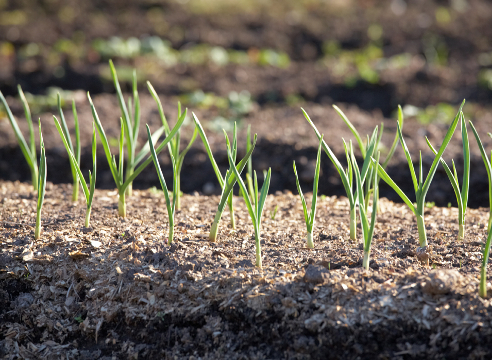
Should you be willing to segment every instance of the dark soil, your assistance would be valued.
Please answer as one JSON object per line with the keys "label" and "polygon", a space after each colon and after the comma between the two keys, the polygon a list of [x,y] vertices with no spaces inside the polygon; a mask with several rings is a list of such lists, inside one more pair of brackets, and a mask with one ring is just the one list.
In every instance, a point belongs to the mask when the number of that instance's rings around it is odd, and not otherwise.
{"label": "dark soil", "polygon": [[[240,3],[187,1],[0,1],[0,86],[25,135],[27,128],[16,85],[33,94],[44,94],[49,86],[73,91],[81,123],[82,167],[86,175],[92,167],[90,152],[92,116],[85,92],[90,92],[109,139],[118,138],[120,113],[112,82],[106,77],[108,59],[92,49],[94,39],[158,36],[170,41],[172,49],[183,50],[202,44],[247,52],[252,59],[260,48],[288,53],[290,64],[286,68],[255,64],[180,63],[169,66],[146,56],[112,58],[118,68],[137,68],[142,115],[139,142],[146,141],[145,124],[155,131],[160,125],[157,108],[143,81],[150,80],[160,96],[169,122],[175,124],[178,100],[198,89],[226,98],[230,92],[246,90],[252,95],[253,108],[238,117],[240,157],[244,154],[247,124],[258,137],[252,165],[259,173],[272,167],[272,179],[262,226],[263,270],[255,269],[253,229],[242,200],[235,198],[238,229],[226,227],[230,217],[225,211],[216,244],[206,240],[221,192],[200,138],[186,156],[182,172],[183,209],[176,215],[176,242],[166,246],[168,228],[165,204],[160,188],[155,170],[151,165],[136,179],[134,195],[128,199],[128,218],[117,218],[115,185],[99,143],[97,185],[91,229],[82,228],[85,203],[71,203],[71,175],[67,155],[51,118],[57,111],[44,106],[32,116],[41,119],[47,155],[49,184],[43,212],[43,236],[34,242],[35,197],[29,184],[30,173],[5,114],[0,107],[0,358],[269,359],[405,359],[424,357],[435,359],[488,359],[491,353],[490,299],[478,298],[478,280],[488,217],[488,177],[471,130],[471,189],[465,242],[457,242],[457,214],[455,194],[442,167],[438,168],[426,200],[432,202],[425,214],[431,253],[431,268],[423,267],[416,258],[418,236],[414,217],[391,188],[381,183],[382,204],[373,244],[371,270],[362,271],[362,244],[348,240],[348,204],[339,175],[327,157],[323,154],[319,204],[315,230],[315,251],[305,248],[305,226],[292,168],[294,159],[305,191],[311,191],[318,140],[299,109],[303,106],[341,162],[344,158],[342,138],[354,141],[354,137],[330,105],[337,104],[364,137],[383,122],[383,157],[395,137],[397,105],[412,105],[422,109],[444,103],[457,107],[466,97],[465,116],[475,124],[486,149],[491,149],[491,80],[484,84],[483,73],[492,70],[492,4],[486,0],[442,1],[390,1],[268,2],[249,0]],[[425,173],[433,161],[424,136],[439,147],[451,118],[426,124],[408,116],[402,130],[415,165],[421,149]],[[222,172],[228,165],[224,136],[214,119],[218,116],[233,117],[220,107],[185,104],[202,122]],[[412,200],[413,189],[406,160],[400,144],[386,171]],[[369,81],[353,61],[371,45],[381,50],[384,58],[370,64],[377,72],[377,80]],[[462,171],[462,143],[459,129],[444,154],[445,161],[455,160],[459,175]],[[172,177],[169,157],[163,152],[160,158],[166,180]],[[345,55],[328,58],[326,47],[334,42]],[[382,36],[371,40],[368,30],[372,24],[382,27]],[[385,66],[397,54],[409,60],[402,66]],[[60,38],[75,46],[75,52],[60,50]],[[186,141],[192,134],[191,117],[181,136]],[[63,108],[72,134],[73,119],[68,105]],[[35,55],[25,55],[29,43],[40,49]],[[122,87],[127,97],[131,84],[121,76]],[[351,56],[345,69],[339,70],[344,56]],[[275,221],[268,217],[278,204]]]}
{"label": "dark soil", "polygon": [[[376,229],[369,272],[361,269],[362,244],[348,240],[348,203],[346,198],[328,197],[319,200],[314,251],[305,247],[305,228],[299,197],[290,193],[269,195],[262,227],[263,271],[254,267],[255,248],[252,227],[243,202],[235,198],[237,230],[228,229],[229,215],[225,213],[220,226],[218,242],[208,242],[209,225],[215,213],[218,196],[185,195],[182,209],[176,216],[175,243],[166,246],[168,227],[163,194],[137,190],[128,202],[128,219],[118,218],[116,212],[116,191],[96,191],[91,229],[81,228],[85,204],[71,204],[71,186],[49,185],[43,210],[43,233],[40,240],[33,241],[35,202],[27,184],[4,182],[0,184],[2,209],[0,214],[2,247],[0,330],[4,337],[0,342],[0,353],[6,358],[47,358],[61,355],[65,358],[145,358],[258,359],[385,358],[404,359],[420,356],[431,358],[484,358],[490,354],[490,300],[478,298],[478,278],[488,213],[482,210],[469,210],[467,224],[468,230],[465,242],[457,242],[457,209],[433,207],[425,212],[431,248],[431,269],[421,266],[415,254],[418,243],[414,216],[405,206],[383,199]],[[279,208],[274,221],[269,217],[275,206]]]}

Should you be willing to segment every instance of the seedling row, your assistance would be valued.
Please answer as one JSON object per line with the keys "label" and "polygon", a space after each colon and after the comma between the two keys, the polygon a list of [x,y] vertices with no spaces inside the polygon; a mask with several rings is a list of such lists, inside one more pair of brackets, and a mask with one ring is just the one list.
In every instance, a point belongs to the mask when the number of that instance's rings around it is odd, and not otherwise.
{"label": "seedling row", "polygon": [[[224,131],[229,167],[225,173],[221,172],[215,160],[204,129],[196,115],[192,114],[194,125],[193,135],[185,146],[181,146],[180,130],[189,112],[178,104],[177,120],[173,128],[169,126],[159,97],[151,84],[147,82],[148,89],[156,103],[162,126],[152,133],[146,125],[147,142],[138,150],[137,142],[141,119],[136,72],[133,73],[132,91],[126,100],[123,95],[114,66],[110,60],[110,67],[121,113],[117,154],[112,153],[104,128],[89,93],[87,95],[93,116],[92,149],[92,169],[87,180],[83,175],[80,166],[80,139],[79,124],[75,102],[71,102],[76,134],[70,135],[59,96],[58,101],[58,116],[54,115],[53,120],[69,157],[73,184],[72,200],[77,202],[81,186],[86,203],[85,227],[89,227],[95,187],[97,168],[96,158],[97,136],[102,145],[118,192],[118,214],[122,217],[127,217],[126,196],[132,196],[132,182],[150,163],[154,164],[165,198],[169,224],[168,245],[172,244],[174,237],[174,219],[176,211],[180,209],[181,172],[186,154],[199,136],[202,141],[222,191],[216,214],[211,225],[209,240],[213,242],[217,241],[220,220],[227,204],[230,215],[230,225],[234,230],[236,226],[234,213],[233,190],[237,182],[253,225],[256,251],[256,266],[262,269],[261,236],[261,222],[270,184],[271,169],[264,172],[262,187],[258,186],[258,177],[252,166],[251,156],[256,145],[257,135],[252,136],[249,127],[246,142],[246,153],[242,159],[238,159],[238,141],[236,124],[231,137]],[[456,241],[463,241],[466,237],[466,215],[469,190],[470,168],[470,156],[468,128],[472,130],[488,174],[490,208],[492,212],[492,167],[479,135],[471,121],[466,121],[463,112],[464,100],[439,147],[435,148],[426,137],[426,142],[435,157],[428,173],[424,177],[421,152],[419,156],[418,170],[415,168],[402,131],[404,121],[402,109],[398,109],[397,130],[391,148],[383,159],[379,151],[383,128],[376,126],[370,135],[362,136],[339,108],[334,106],[335,110],[354,135],[363,160],[361,165],[356,161],[353,142],[342,139],[345,151],[346,166],[342,165],[304,109],[303,114],[319,140],[313,184],[313,191],[310,207],[302,193],[294,161],[293,169],[306,223],[306,246],[311,249],[315,248],[313,237],[316,214],[318,185],[323,150],[337,170],[342,181],[349,203],[349,217],[350,241],[357,241],[357,226],[359,221],[363,246],[363,268],[369,269],[372,239],[377,221],[380,179],[386,182],[401,198],[415,216],[418,230],[419,246],[416,251],[417,257],[425,267],[429,265],[428,242],[424,218],[425,200],[438,166],[442,165],[449,178],[457,199],[459,231]],[[19,85],[18,91],[29,128],[28,142],[23,136],[2,92],[0,96],[22,152],[31,171],[32,186],[37,193],[37,205],[35,239],[41,238],[41,216],[46,184],[47,165],[40,119],[39,126],[40,157],[38,162],[33,123],[28,103]],[[416,203],[412,202],[385,170],[397,147],[400,143],[406,157],[415,193]],[[460,182],[454,161],[449,166],[442,157],[458,126],[460,124],[463,149],[463,174]],[[489,211],[488,234],[484,247],[479,292],[481,297],[487,297],[486,274],[492,236],[492,215]],[[166,148],[171,159],[173,178],[166,181],[157,156]],[[242,174],[246,168],[244,180]]]}

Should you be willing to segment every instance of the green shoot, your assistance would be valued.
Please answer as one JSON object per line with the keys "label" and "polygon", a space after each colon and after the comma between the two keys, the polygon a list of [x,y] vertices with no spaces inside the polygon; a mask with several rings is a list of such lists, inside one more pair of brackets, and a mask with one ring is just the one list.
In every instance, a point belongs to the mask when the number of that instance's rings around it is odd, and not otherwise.
{"label": "green shoot", "polygon": [[[253,188],[253,182],[252,177],[253,179],[252,161],[251,156],[248,160],[247,165],[246,181],[247,183],[248,189],[251,199],[253,199],[253,193],[254,195]],[[248,123],[247,134],[246,151],[248,152],[251,148],[251,125],[249,124]]]}
{"label": "green shoot", "polygon": [[[233,195],[232,190],[237,180],[235,173],[232,168],[234,167],[232,164],[223,178],[212,153],[207,137],[201,124],[195,114],[192,114],[197,128],[218,180],[222,190],[222,193],[217,212],[211,227],[209,238],[209,240],[215,242],[217,238],[218,227],[226,202],[228,202],[231,219],[231,225],[234,230],[235,224],[233,206]],[[237,154],[237,129],[235,123],[233,137],[232,148],[227,135],[224,130],[227,148],[235,162]],[[239,173],[241,173],[246,166],[249,158],[250,158],[256,144],[257,136],[255,134],[250,148],[242,160],[235,166]]]}
{"label": "green shoot", "polygon": [[275,220],[277,212],[278,212],[279,207],[277,204],[274,209],[275,210],[270,211],[270,218],[271,220]]}
{"label": "green shoot", "polygon": [[89,172],[89,186],[87,183],[80,168],[80,157],[77,161],[77,158],[70,147],[69,140],[69,136],[66,136],[62,126],[54,115],[54,119],[55,125],[61,137],[67,152],[68,153],[71,166],[76,172],[76,180],[82,184],[82,188],[86,201],[86,213],[84,226],[89,229],[90,225],[90,218],[96,179],[96,150],[97,144],[95,126],[93,122],[92,150],[93,170]]}
{"label": "green shoot", "polygon": [[[111,74],[113,79],[122,116],[122,120],[124,136],[126,140],[127,154],[128,155],[126,171],[126,179],[128,179],[133,173],[135,165],[135,151],[138,138],[138,132],[140,120],[140,104],[138,96],[137,87],[136,71],[133,72],[132,90],[133,102],[131,97],[128,102],[129,106],[134,102],[135,110],[132,118],[126,104],[121,89],[113,62],[110,60],[109,62]],[[127,194],[131,196],[132,190],[132,182],[130,182],[127,188]],[[120,151],[120,157],[123,157],[123,153]]]}
{"label": "green shoot", "polygon": [[164,194],[168,213],[169,221],[169,228],[168,245],[172,245],[174,234],[174,219],[179,188],[178,189],[177,183],[178,161],[174,157],[172,151],[170,154],[173,167],[173,191],[172,193],[173,197],[171,202],[168,188],[159,163],[152,139],[151,133],[149,128],[147,124],[147,131],[151,154]]}
{"label": "green shoot", "polygon": [[[470,155],[469,142],[465,119],[462,111],[460,115],[461,123],[461,129],[463,146],[464,166],[464,170],[461,191],[459,186],[459,182],[455,165],[453,159],[452,162],[453,171],[451,171],[446,162],[441,157],[441,162],[449,178],[457,199],[459,215],[458,220],[459,225],[458,240],[464,240],[465,230],[465,218],[466,214],[469,190],[470,166]],[[436,156],[437,152],[426,137],[426,142]]]}
{"label": "green shoot", "polygon": [[77,112],[74,99],[72,102],[72,109],[74,118],[75,128],[75,149],[74,147],[69,133],[68,128],[62,108],[61,103],[61,98],[59,92],[57,95],[57,104],[61,122],[61,128],[63,136],[66,139],[68,147],[67,150],[68,153],[68,148],[74,155],[74,162],[70,156],[69,156],[72,175],[73,180],[73,184],[72,201],[74,202],[78,201],[79,186],[79,182],[76,167],[79,166],[80,168],[80,137],[79,124],[78,119]]}
{"label": "green shoot", "polygon": [[[490,207],[489,211],[488,234],[486,242],[483,251],[483,259],[481,269],[481,274],[479,290],[479,295],[483,298],[487,298],[487,265],[489,261],[490,251],[492,239],[492,195],[492,167],[489,159],[486,153],[480,138],[472,122],[470,120],[469,123],[474,134],[482,156],[483,161],[485,165],[488,176],[489,190],[489,203]],[[461,259],[460,261],[460,269],[461,267]],[[492,152],[491,155],[492,158]]]}
{"label": "green shoot", "polygon": [[317,197],[319,177],[320,173],[320,159],[323,137],[322,135],[319,143],[317,157],[314,180],[313,183],[313,192],[311,206],[311,211],[309,214],[308,211],[306,201],[301,189],[295,164],[295,160],[293,163],[293,167],[296,179],[296,183],[299,194],[301,199],[307,230],[307,248],[314,249],[313,236],[313,230],[315,218],[316,210]]}
{"label": "green shoot", "polygon": [[[174,158],[177,163],[175,171],[176,183],[177,188],[176,197],[176,210],[179,210],[181,208],[180,201],[181,187],[180,176],[182,167],[186,153],[189,151],[192,145],[196,139],[198,134],[198,130],[196,126],[195,127],[192,137],[189,142],[185,149],[180,153],[180,132],[178,132],[168,145],[168,148],[171,158]],[[153,97],[157,104],[159,113],[163,126],[166,136],[170,133],[170,128],[164,114],[161,102],[156,92],[149,81],[147,84],[149,91]],[[181,115],[181,105],[182,104],[178,103],[178,120]],[[174,187],[173,190],[174,193]]]}
{"label": "green shoot", "polygon": [[[363,265],[364,269],[368,270],[369,266],[371,246],[377,214],[377,208],[379,196],[379,178],[376,170],[371,173],[373,177],[372,181],[373,191],[373,195],[372,212],[370,222],[369,224],[367,213],[367,205],[363,196],[363,182],[353,151],[352,143],[350,141],[350,153],[352,161],[351,162],[354,170],[356,181],[359,206],[359,212],[361,223],[361,227],[363,239],[363,252],[364,250]],[[379,164],[379,152],[378,152],[376,164]]]}
{"label": "green shoot", "polygon": [[[333,107],[340,117],[345,123],[356,139],[363,159],[367,158],[366,157],[367,148],[369,145],[369,138],[367,135],[367,140],[365,143],[352,123],[348,119],[341,109],[334,105]],[[395,151],[398,143],[398,132],[396,132],[394,140],[390,149],[387,154],[382,166],[385,170]],[[373,170],[371,167],[368,177],[371,181],[366,182],[365,191],[365,195],[366,213],[367,211],[367,207],[369,202],[369,198],[373,190],[371,187],[372,172]],[[377,139],[375,149],[379,149],[382,136],[385,124],[381,123],[381,128],[379,136]],[[397,123],[403,128],[404,119],[401,111],[399,111]]]}
{"label": "green shoot", "polygon": [[[416,215],[420,246],[425,253],[428,244],[427,239],[424,218],[425,198],[442,156],[453,135],[458,123],[463,106],[465,101],[463,101],[453,122],[447,132],[439,150],[435,157],[425,181],[423,181],[422,158],[420,153],[419,168],[419,178],[417,178],[411,157],[408,149],[403,137],[401,129],[398,123],[398,133],[402,147],[405,153],[411,174],[415,192],[416,200],[416,207],[410,200],[388,175],[381,165],[377,164],[373,158],[373,162],[377,167],[379,175],[386,183],[392,187],[415,215]],[[428,256],[425,261],[428,267]]]}
{"label": "green shoot", "polygon": [[481,269],[481,273],[479,291],[479,296],[483,298],[487,298],[487,265],[489,261],[490,252],[492,237],[492,230],[491,232],[489,228],[487,239],[483,250],[483,259]]}
{"label": "green shoot", "polygon": [[[341,109],[334,105],[332,106],[338,114],[348,127],[356,139],[361,153],[364,160],[365,159],[367,150],[368,142],[365,144],[358,132],[352,123],[348,119]],[[382,166],[386,168],[394,153],[396,149],[398,142],[398,132],[396,132],[394,140],[390,149],[387,154]],[[379,149],[379,147],[384,128],[383,122],[381,126],[380,134],[377,140],[376,145],[376,149]],[[404,120],[401,110],[398,113],[398,121],[397,121],[402,129]]]}
{"label": "green shoot", "polygon": [[247,207],[248,211],[253,223],[255,234],[256,256],[256,266],[261,269],[262,266],[260,235],[261,219],[265,202],[269,188],[271,176],[271,167],[268,171],[258,197],[258,184],[256,170],[254,173],[254,199],[253,203],[248,195],[247,188],[242,179],[238,170],[234,165],[234,161],[230,149],[228,149],[228,156],[230,164],[230,167],[233,171],[242,191],[243,197]]}
{"label": "green shoot", "polygon": [[37,188],[38,197],[37,202],[36,220],[35,231],[35,239],[38,240],[41,234],[41,212],[44,200],[46,187],[46,180],[47,170],[45,148],[41,128],[41,122],[39,118],[39,132],[41,153],[40,158],[38,179],[37,180],[38,187]]}
{"label": "green shoot", "polygon": [[[475,136],[477,143],[479,147],[486,170],[488,175],[489,193],[489,213],[488,228],[488,232],[490,232],[492,228],[492,169],[490,161],[486,153],[482,143],[478,134],[472,122],[470,120],[469,123]],[[492,152],[491,155],[492,158]]]}
{"label": "green shoot", "polygon": [[[126,215],[126,210],[125,193],[132,182],[152,161],[152,157],[148,156],[127,178],[124,178],[123,169],[124,151],[123,147],[125,140],[125,123],[123,119],[121,121],[121,126],[119,146],[119,164],[116,163],[116,158],[111,152],[108,140],[105,133],[89,93],[88,97],[92,111],[93,118],[104,149],[105,154],[119,194],[118,207],[118,214],[124,218]],[[186,117],[187,109],[180,117],[172,130],[163,141],[155,150],[156,154],[159,154],[178,132]],[[146,154],[150,149],[148,141],[143,147],[139,154],[134,160],[138,160],[133,164],[135,165],[145,158]],[[152,137],[153,141],[157,141],[161,133],[157,130]]]}
{"label": "green shoot", "polygon": [[1,91],[0,92],[0,98],[6,110],[8,118],[14,131],[16,137],[22,152],[27,162],[30,169],[33,188],[36,190],[38,189],[38,170],[36,149],[33,125],[29,106],[22,90],[20,86],[18,86],[18,90],[28,124],[29,128],[29,146],[27,143],[8,105],[6,100]]}
{"label": "green shoot", "polygon": [[[343,167],[332,151],[321,137],[321,135],[308,115],[305,110],[301,108],[306,119],[313,129],[318,138],[318,140],[322,142],[322,147],[336,168],[340,176],[349,201],[350,211],[350,240],[356,240],[356,212],[357,196],[354,195],[357,191],[353,183],[353,170],[349,154],[349,150],[345,147],[348,166],[345,171]],[[363,183],[370,168],[370,159],[375,149],[378,131],[376,127],[369,141],[363,167],[361,174]]]}

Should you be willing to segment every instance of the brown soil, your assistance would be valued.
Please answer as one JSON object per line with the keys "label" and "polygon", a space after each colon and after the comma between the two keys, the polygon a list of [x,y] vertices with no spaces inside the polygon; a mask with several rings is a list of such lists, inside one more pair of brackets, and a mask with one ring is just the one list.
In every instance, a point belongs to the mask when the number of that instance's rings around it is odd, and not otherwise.
{"label": "brown soil", "polygon": [[[36,199],[28,182],[31,176],[7,119],[0,118],[0,358],[129,359],[407,359],[419,357],[435,359],[488,359],[492,353],[490,311],[491,300],[478,298],[478,282],[488,214],[488,178],[473,135],[469,132],[472,156],[471,187],[465,242],[457,242],[457,213],[454,193],[445,172],[439,167],[426,200],[438,204],[425,210],[431,256],[430,268],[423,267],[417,259],[418,236],[414,216],[391,189],[381,182],[381,210],[375,232],[370,271],[361,270],[362,243],[348,240],[348,203],[339,177],[330,161],[323,154],[318,212],[315,229],[315,251],[305,248],[305,225],[291,165],[295,159],[304,191],[312,189],[317,140],[298,107],[304,107],[336,155],[344,160],[342,139],[354,138],[330,105],[336,102],[363,136],[384,122],[383,145],[390,147],[396,130],[394,112],[398,104],[424,107],[442,102],[458,105],[466,97],[465,116],[473,121],[487,150],[492,144],[486,133],[492,129],[491,89],[478,83],[479,73],[492,67],[479,60],[485,54],[492,58],[492,4],[485,0],[451,1],[380,1],[366,0],[307,2],[299,8],[297,1],[270,2],[253,0],[249,10],[217,7],[193,8],[198,0],[12,1],[0,1],[0,87],[26,135],[27,129],[16,87],[20,83],[25,91],[42,95],[49,85],[74,90],[81,126],[83,173],[92,168],[89,143],[93,123],[85,92],[89,90],[109,138],[118,138],[119,110],[112,83],[100,77],[108,63],[90,48],[95,38],[157,35],[170,41],[174,50],[202,44],[252,52],[265,48],[286,52],[292,61],[287,69],[256,65],[179,64],[169,67],[152,64],[154,58],[114,59],[117,66],[135,67],[155,86],[171,124],[176,117],[178,96],[200,89],[225,97],[232,91],[248,90],[256,104],[239,125],[240,154],[244,152],[247,123],[258,136],[252,167],[260,172],[272,166],[272,180],[262,226],[263,271],[255,268],[253,228],[242,199],[235,198],[237,230],[228,228],[229,214],[224,212],[217,244],[206,240],[221,190],[199,138],[185,159],[182,175],[183,207],[176,215],[175,244],[166,246],[168,227],[164,197],[160,191],[145,190],[160,184],[151,165],[135,181],[136,192],[128,200],[128,218],[118,218],[114,182],[99,144],[97,186],[90,230],[83,227],[85,202],[71,203],[71,175],[67,155],[54,126],[51,113],[33,114],[33,119],[41,118],[47,153],[49,182],[43,213],[43,236],[34,241]],[[407,66],[380,70],[378,83],[347,82],[333,64],[323,64],[323,44],[334,40],[344,51],[364,49],[369,43],[368,26],[381,25],[384,58],[407,52],[411,60]],[[436,122],[424,126],[414,118],[406,119],[403,132],[415,163],[421,149],[425,172],[434,160],[424,140],[425,135],[437,147],[448,127]],[[221,109],[191,108],[203,123],[221,171],[228,165],[223,134],[210,128]],[[387,172],[412,200],[413,189],[406,160],[399,145]],[[154,130],[160,125],[156,105],[142,82],[139,86],[142,114],[139,143],[145,141],[145,122]],[[459,175],[462,170],[462,146],[458,129],[443,158],[455,161]],[[59,38],[68,39],[82,48],[82,55],[53,51]],[[428,58],[429,42],[434,50],[444,49],[445,61],[438,65]],[[43,49],[37,56],[24,56],[22,48],[34,42]],[[159,156],[167,180],[172,177],[167,154]],[[395,15],[394,6],[407,5],[403,15]],[[71,112],[67,107],[65,116],[73,133]],[[183,140],[191,135],[191,125],[183,129]],[[276,205],[279,209],[274,221],[269,216]],[[129,83],[121,82],[125,92],[130,90]],[[358,73],[353,64],[349,75]]]}
{"label": "brown soil", "polygon": [[[164,197],[159,193],[138,190],[128,201],[128,219],[117,218],[116,191],[96,190],[91,229],[82,227],[85,204],[70,203],[71,187],[48,184],[43,214],[43,232],[40,240],[34,242],[35,198],[26,184],[1,181],[0,238],[2,242],[0,277],[0,354],[6,359],[39,358],[107,359],[111,358],[228,359],[363,359],[456,358],[485,359],[491,354],[490,300],[478,298],[478,281],[482,246],[486,233],[487,211],[469,209],[465,242],[457,242],[457,209],[432,207],[426,211],[427,230],[432,251],[430,268],[422,267],[414,255],[419,242],[414,217],[406,207],[383,199],[374,238],[370,271],[361,269],[361,242],[348,240],[348,203],[346,198],[328,197],[320,199],[315,230],[315,251],[305,248],[305,229],[299,197],[288,192],[268,196],[262,230],[263,271],[254,267],[255,249],[252,226],[242,200],[235,198],[237,230],[228,228],[229,216],[226,212],[220,225],[218,242],[208,242],[208,233],[219,198],[196,195],[184,195],[182,210],[176,214],[175,243],[166,246],[168,228]],[[268,216],[275,206],[280,207],[274,221]]]}

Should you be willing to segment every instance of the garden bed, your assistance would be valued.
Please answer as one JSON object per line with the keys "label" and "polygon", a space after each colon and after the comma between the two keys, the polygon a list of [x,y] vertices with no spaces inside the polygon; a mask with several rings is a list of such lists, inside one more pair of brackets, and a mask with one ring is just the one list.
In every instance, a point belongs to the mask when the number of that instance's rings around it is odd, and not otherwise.
{"label": "garden bed", "polygon": [[[314,233],[315,250],[306,249],[305,228],[299,196],[287,191],[268,196],[262,230],[263,271],[254,267],[255,252],[252,226],[243,201],[235,197],[237,230],[228,229],[228,214],[224,214],[216,244],[208,241],[208,232],[219,200],[217,196],[184,195],[181,210],[176,215],[175,243],[166,246],[168,228],[164,197],[160,191],[136,191],[128,200],[128,218],[118,218],[116,191],[96,190],[91,229],[83,228],[85,205],[71,203],[71,186],[48,184],[43,214],[43,232],[40,241],[33,241],[36,202],[29,185],[2,181],[0,185],[1,204],[0,307],[0,353],[5,359],[58,357],[83,359],[106,358],[242,359],[379,358],[405,359],[416,357],[481,359],[492,351],[488,338],[492,335],[490,316],[491,300],[478,297],[479,271],[488,215],[484,209],[470,209],[467,218],[467,234],[464,242],[457,242],[457,209],[432,207],[425,210],[431,254],[430,268],[422,267],[415,256],[419,238],[414,217],[406,206],[383,199],[375,231],[370,270],[362,270],[362,247],[360,241],[349,241],[347,198],[320,197]],[[273,220],[270,216],[276,205],[279,209]]]}

